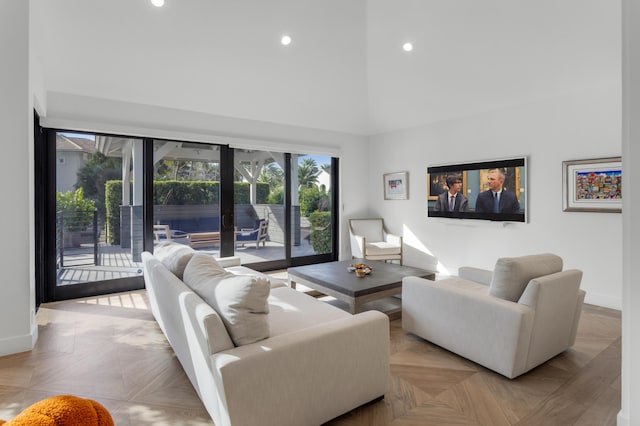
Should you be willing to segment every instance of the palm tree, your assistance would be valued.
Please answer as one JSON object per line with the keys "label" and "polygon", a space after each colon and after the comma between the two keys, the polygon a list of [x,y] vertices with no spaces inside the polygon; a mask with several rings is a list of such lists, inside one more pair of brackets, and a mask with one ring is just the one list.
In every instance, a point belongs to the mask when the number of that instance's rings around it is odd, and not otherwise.
{"label": "palm tree", "polygon": [[284,171],[274,162],[267,165],[263,168],[258,180],[260,182],[264,183],[268,183],[270,190],[272,191],[284,185]]}
{"label": "palm tree", "polygon": [[316,185],[321,171],[318,167],[316,161],[312,158],[305,158],[302,163],[298,167],[298,179],[300,187],[310,187]]}

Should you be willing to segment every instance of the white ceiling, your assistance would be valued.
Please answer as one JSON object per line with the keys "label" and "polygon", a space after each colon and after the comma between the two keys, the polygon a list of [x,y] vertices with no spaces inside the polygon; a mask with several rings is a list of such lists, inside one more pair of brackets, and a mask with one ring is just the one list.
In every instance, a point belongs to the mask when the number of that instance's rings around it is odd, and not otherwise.
{"label": "white ceiling", "polygon": [[[468,115],[569,92],[620,86],[620,3],[614,0],[187,0],[166,0],[165,8],[154,8],[148,0],[32,0],[35,54],[42,67],[46,90],[181,109],[218,115],[360,134],[375,134]],[[281,34],[290,33],[294,42],[286,48],[278,44]],[[407,55],[400,47],[407,39],[415,44],[415,50]]]}

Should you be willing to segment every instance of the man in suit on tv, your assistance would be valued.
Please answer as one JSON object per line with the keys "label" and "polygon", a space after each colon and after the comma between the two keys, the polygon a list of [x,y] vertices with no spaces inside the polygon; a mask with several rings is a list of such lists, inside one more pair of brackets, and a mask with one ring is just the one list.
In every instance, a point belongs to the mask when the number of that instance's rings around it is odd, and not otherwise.
{"label": "man in suit on tv", "polygon": [[462,177],[458,174],[453,175],[447,175],[446,180],[448,191],[439,194],[434,207],[434,211],[455,212],[468,211],[468,199],[460,192],[462,188]]}
{"label": "man in suit on tv", "polygon": [[475,211],[486,213],[518,213],[520,208],[519,203],[515,194],[504,189],[503,186],[505,178],[504,172],[499,169],[491,169],[488,173],[488,181],[489,189],[479,194],[476,201]]}

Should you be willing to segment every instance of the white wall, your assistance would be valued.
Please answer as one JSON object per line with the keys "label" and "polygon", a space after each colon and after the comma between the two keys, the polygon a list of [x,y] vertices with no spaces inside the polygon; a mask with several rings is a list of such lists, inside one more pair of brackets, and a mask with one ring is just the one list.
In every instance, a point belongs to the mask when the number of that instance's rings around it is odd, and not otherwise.
{"label": "white wall", "polygon": [[[568,94],[506,109],[443,122],[418,128],[371,137],[369,181],[373,183],[369,196],[373,201],[370,214],[383,216],[390,230],[404,233],[406,245],[406,264],[414,266],[434,266],[435,261],[439,262],[441,271],[455,274],[459,266],[468,265],[492,269],[497,257],[552,252],[563,257],[566,268],[577,268],[584,271],[582,287],[587,293],[586,302],[619,309],[622,305],[622,214],[570,212],[562,212],[562,161],[589,158],[617,156],[621,155],[620,108],[620,86],[600,88],[589,93]],[[504,227],[482,221],[434,219],[426,217],[426,171],[428,166],[457,162],[469,162],[523,156],[528,156],[528,205],[529,221],[525,224],[510,224]],[[384,201],[380,182],[383,173],[407,170],[410,176],[410,199],[405,201]]]}
{"label": "white wall", "polygon": [[0,356],[32,349],[37,332],[35,325],[32,233],[33,213],[32,193],[33,183],[33,168],[32,155],[33,137],[31,128],[33,103],[31,99],[29,79],[29,2],[2,0],[0,4],[0,55],[3,59],[3,65],[0,69],[0,126],[2,133],[3,166],[0,170],[0,180],[2,187],[3,207],[0,211],[0,221],[3,225],[3,240],[6,246],[0,258],[0,269],[2,273],[2,296],[0,300]]}

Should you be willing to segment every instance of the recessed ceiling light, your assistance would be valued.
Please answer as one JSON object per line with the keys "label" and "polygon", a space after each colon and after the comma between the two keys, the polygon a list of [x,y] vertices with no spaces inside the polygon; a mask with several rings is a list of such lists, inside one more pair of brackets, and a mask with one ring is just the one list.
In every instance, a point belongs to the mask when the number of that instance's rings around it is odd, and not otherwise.
{"label": "recessed ceiling light", "polygon": [[288,35],[283,35],[281,39],[281,44],[285,46],[291,44],[292,40],[292,38]]}
{"label": "recessed ceiling light", "polygon": [[402,47],[405,52],[411,52],[413,49],[413,44],[409,42],[405,42]]}
{"label": "recessed ceiling light", "polygon": [[165,6],[164,5],[165,1],[163,0],[151,0],[151,2],[154,6],[159,7]]}

